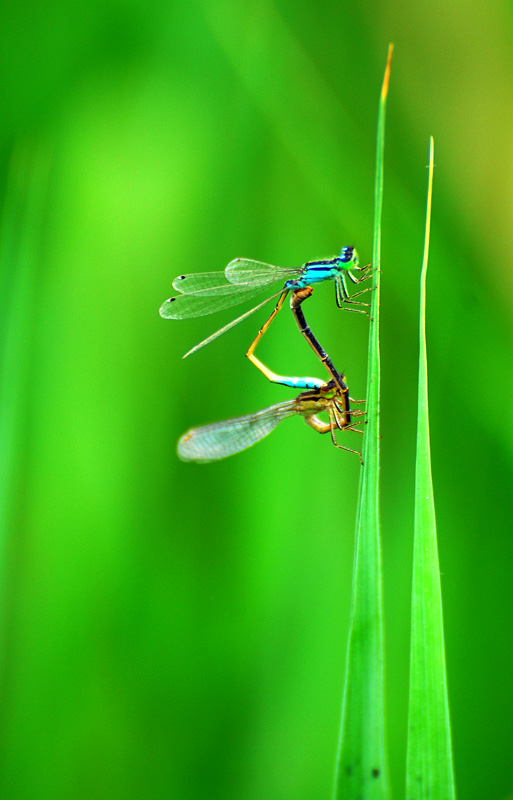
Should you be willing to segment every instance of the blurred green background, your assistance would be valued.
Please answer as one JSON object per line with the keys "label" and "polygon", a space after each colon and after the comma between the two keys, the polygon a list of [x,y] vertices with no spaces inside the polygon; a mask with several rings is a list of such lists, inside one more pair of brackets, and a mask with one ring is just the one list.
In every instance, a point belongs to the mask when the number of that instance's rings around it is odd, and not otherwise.
{"label": "blurred green background", "polygon": [[[513,63],[511,3],[463,3],[236,2],[225,0],[70,4],[56,1],[2,5],[0,160],[3,198],[0,293],[0,583],[1,589],[0,796],[11,799],[136,798],[310,800],[330,797],[338,728],[348,620],[358,462],[293,418],[253,449],[218,465],[198,466],[178,462],[174,443],[187,427],[260,409],[293,393],[265,381],[243,356],[265,311],[184,362],[181,354],[230,318],[229,314],[180,323],[161,320],[157,307],[172,293],[171,280],[184,271],[218,270],[238,255],[290,266],[338,253],[343,244],[357,245],[363,264],[371,259],[377,103],[389,40],[395,44],[387,123],[382,278],[382,506],[390,760],[395,796],[404,796],[417,364],[418,287],[423,233],[428,135],[435,136],[436,169],[427,311],[433,458],[458,796],[503,800],[513,792],[512,580],[513,442],[512,393]],[[336,310],[332,286],[319,286],[307,310],[310,323],[340,369],[346,370],[353,397],[364,397],[368,325],[363,317]],[[285,310],[258,350],[264,362],[280,373],[324,375]]]}

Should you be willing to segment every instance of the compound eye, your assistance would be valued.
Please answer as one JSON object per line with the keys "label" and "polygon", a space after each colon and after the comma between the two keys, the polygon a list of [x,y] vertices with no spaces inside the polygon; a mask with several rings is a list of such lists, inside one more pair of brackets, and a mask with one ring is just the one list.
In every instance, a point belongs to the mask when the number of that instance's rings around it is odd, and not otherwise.
{"label": "compound eye", "polygon": [[344,247],[341,252],[341,256],[340,257],[343,262],[347,262],[351,260],[352,258],[353,253],[354,249],[353,247]]}

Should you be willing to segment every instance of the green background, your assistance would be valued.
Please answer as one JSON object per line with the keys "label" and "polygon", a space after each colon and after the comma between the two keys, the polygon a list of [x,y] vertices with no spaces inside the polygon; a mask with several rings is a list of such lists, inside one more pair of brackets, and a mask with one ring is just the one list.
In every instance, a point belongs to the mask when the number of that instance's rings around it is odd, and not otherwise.
{"label": "green background", "polygon": [[[181,354],[230,318],[230,314],[183,322],[163,321],[157,311],[181,272],[219,270],[236,255],[293,266],[356,244],[363,263],[370,261],[377,103],[389,40],[395,43],[387,122],[382,270],[382,509],[390,763],[396,797],[404,796],[418,331],[418,286],[422,252],[428,136],[435,135],[436,163],[427,318],[432,446],[457,784],[460,798],[500,800],[513,796],[512,573],[513,452],[512,371],[513,85],[512,11],[510,3],[383,3],[194,1],[68,4],[57,1],[2,6],[0,159],[3,197],[0,294],[0,795],[11,800],[130,798],[310,800],[330,797],[341,699],[349,606],[358,461],[293,418],[255,448],[219,464],[196,466],[177,461],[174,442],[188,427],[257,410],[294,394],[267,382],[243,357],[266,311],[183,362]],[[331,285],[325,285],[305,310],[315,332],[348,379],[353,397],[364,397],[368,325],[363,316],[337,311]],[[265,363],[282,374],[324,374],[284,310],[257,351]],[[360,438],[348,432],[342,440],[358,448]]]}

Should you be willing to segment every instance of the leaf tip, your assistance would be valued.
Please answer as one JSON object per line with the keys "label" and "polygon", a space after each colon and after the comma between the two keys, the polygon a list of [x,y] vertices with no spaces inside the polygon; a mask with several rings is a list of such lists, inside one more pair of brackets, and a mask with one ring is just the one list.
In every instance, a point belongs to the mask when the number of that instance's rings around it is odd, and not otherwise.
{"label": "leaf tip", "polygon": [[386,99],[388,91],[389,81],[391,67],[391,63],[393,52],[394,46],[392,42],[389,45],[387,61],[383,82],[381,96],[382,100]]}

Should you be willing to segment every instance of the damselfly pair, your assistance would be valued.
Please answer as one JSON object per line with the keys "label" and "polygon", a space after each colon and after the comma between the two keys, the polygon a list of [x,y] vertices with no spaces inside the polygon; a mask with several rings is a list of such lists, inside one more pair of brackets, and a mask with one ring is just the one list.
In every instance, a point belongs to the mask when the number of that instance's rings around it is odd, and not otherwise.
{"label": "damselfly pair", "polygon": [[[253,298],[274,283],[286,279],[278,291],[201,342],[186,353],[184,358],[209,343],[279,295],[275,308],[245,354],[270,381],[292,387],[312,390],[301,394],[294,400],[277,404],[253,414],[190,430],[178,442],[178,454],[182,459],[203,462],[221,459],[245,449],[266,436],[286,417],[300,414],[311,427],[322,433],[331,432],[333,443],[342,449],[351,450],[336,443],[335,430],[355,430],[351,417],[365,412],[350,412],[348,389],[342,374],[337,371],[307,324],[300,304],[313,293],[310,285],[328,280],[334,281],[337,306],[341,308],[367,314],[364,309],[347,307],[369,305],[353,299],[369,289],[349,295],[346,281],[347,277],[356,285],[371,276],[371,266],[359,267],[357,254],[353,247],[345,247],[340,256],[327,260],[309,262],[299,268],[290,269],[245,259],[237,259],[229,263],[224,272],[198,273],[180,276],[174,280],[173,287],[182,294],[164,302],[159,312],[164,318],[181,319],[206,315]],[[292,292],[291,308],[300,330],[330,374],[329,383],[316,378],[295,378],[277,375],[267,368],[254,354],[257,344],[282,306],[289,292]],[[324,423],[316,415],[323,411],[328,411],[329,423]]]}

